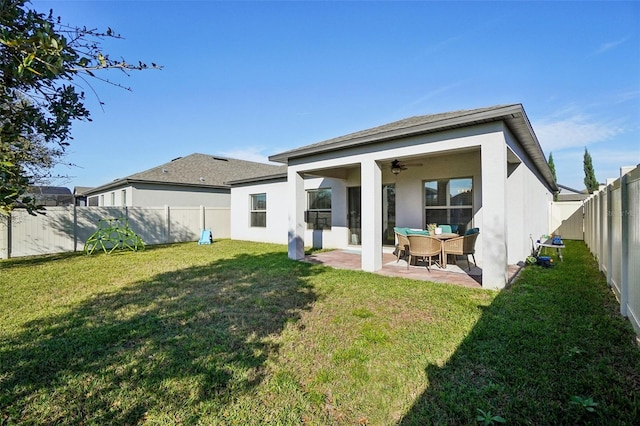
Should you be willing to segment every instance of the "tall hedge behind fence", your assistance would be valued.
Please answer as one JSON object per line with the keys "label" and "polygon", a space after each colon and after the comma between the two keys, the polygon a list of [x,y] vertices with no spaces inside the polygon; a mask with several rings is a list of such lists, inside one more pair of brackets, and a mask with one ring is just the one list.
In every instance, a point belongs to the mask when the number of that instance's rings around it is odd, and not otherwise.
{"label": "tall hedge behind fence", "polygon": [[640,166],[631,171],[591,196],[585,203],[585,241],[598,262],[601,270],[606,276],[609,283],[620,301],[621,314],[628,317],[640,336]]}
{"label": "tall hedge behind fence", "polygon": [[98,229],[98,220],[108,218],[127,218],[131,229],[138,234],[147,245],[192,241],[196,241],[200,238],[201,230],[207,228],[212,229],[214,238],[230,238],[230,208],[193,207],[73,207],[48,207],[45,215],[32,216],[22,210],[15,210],[9,218],[0,217],[0,259],[25,256],[76,251],[83,250],[85,241]]}

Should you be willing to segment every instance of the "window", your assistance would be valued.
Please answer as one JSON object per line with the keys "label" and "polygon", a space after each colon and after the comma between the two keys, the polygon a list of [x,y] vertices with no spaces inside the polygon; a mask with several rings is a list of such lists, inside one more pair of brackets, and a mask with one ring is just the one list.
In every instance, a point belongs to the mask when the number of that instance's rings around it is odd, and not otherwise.
{"label": "window", "polygon": [[260,194],[256,194],[250,195],[250,227],[266,227],[266,193],[262,193]]}
{"label": "window", "polygon": [[115,192],[112,192],[110,195],[110,202],[111,200],[110,204],[111,206],[115,206],[116,205],[115,198],[116,200],[115,196]]}
{"label": "window", "polygon": [[122,206],[126,206],[127,205],[126,190],[122,190],[121,193],[121,204]]}
{"label": "window", "polygon": [[324,229],[331,229],[331,189],[308,190],[308,209],[305,216],[305,220],[307,223],[307,229],[321,230]]}
{"label": "window", "polygon": [[473,215],[473,193],[472,178],[459,178],[457,179],[444,179],[424,182],[425,218],[425,230],[431,223],[457,225],[459,232],[463,232],[471,227]]}

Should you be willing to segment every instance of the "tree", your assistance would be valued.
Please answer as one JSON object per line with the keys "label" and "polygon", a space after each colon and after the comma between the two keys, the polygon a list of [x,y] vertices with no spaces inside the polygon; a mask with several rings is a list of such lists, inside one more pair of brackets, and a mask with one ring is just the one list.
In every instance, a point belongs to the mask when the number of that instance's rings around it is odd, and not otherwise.
{"label": "tree", "polygon": [[71,125],[76,120],[90,120],[90,114],[84,105],[85,94],[77,88],[92,78],[127,88],[95,74],[97,70],[116,69],[125,72],[160,67],[139,62],[135,64],[110,59],[100,48],[100,41],[106,38],[122,38],[109,27],[104,33],[96,30],[65,25],[50,12],[46,15],[28,8],[25,0],[0,0],[0,214],[6,215],[17,205],[25,206],[31,214],[40,210],[33,200],[23,195],[37,177],[43,177],[63,154],[71,139]]}
{"label": "tree", "polygon": [[583,165],[585,176],[584,181],[586,189],[590,194],[597,190],[599,188],[599,184],[596,178],[592,163],[592,159],[586,147],[585,148]]}
{"label": "tree", "polygon": [[[551,170],[554,182],[555,183],[557,184],[557,179],[554,161],[553,157],[551,152],[549,155],[548,163],[550,170]],[[555,192],[554,193],[554,201],[557,201],[558,197],[558,195],[557,191]]]}

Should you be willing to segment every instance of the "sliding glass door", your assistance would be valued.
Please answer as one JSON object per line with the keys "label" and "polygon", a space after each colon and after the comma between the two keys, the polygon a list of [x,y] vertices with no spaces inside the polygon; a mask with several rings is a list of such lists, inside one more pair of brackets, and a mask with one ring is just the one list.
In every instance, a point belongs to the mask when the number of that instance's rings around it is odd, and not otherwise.
{"label": "sliding glass door", "polygon": [[382,245],[395,245],[395,240],[394,227],[396,226],[395,203],[395,184],[387,184],[382,186],[382,206],[383,210],[382,215]]}
{"label": "sliding glass door", "polygon": [[[395,211],[395,183],[382,186],[382,245],[395,245],[395,240],[394,227],[396,226]],[[348,203],[348,214],[349,244],[354,245],[361,245],[361,187],[349,187],[347,191]]]}
{"label": "sliding glass door", "polygon": [[354,245],[361,245],[361,187],[349,187],[347,192],[348,200],[348,218],[347,216],[349,232],[349,244]]}

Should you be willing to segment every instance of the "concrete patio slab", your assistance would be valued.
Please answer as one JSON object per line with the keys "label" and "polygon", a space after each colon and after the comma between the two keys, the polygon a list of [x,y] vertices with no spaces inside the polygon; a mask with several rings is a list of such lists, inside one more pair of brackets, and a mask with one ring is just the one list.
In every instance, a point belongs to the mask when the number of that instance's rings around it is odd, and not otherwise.
{"label": "concrete patio slab", "polygon": [[[437,264],[433,264],[428,271],[424,263],[420,263],[416,266],[412,265],[407,269],[407,264],[405,260],[399,260],[391,253],[383,252],[383,267],[375,273],[392,277],[399,277],[417,280],[451,284],[474,288],[482,288],[482,269],[471,264],[471,270],[467,270],[467,264],[461,257],[457,265],[448,263],[446,269],[440,268]],[[346,250],[336,250],[312,254],[305,257],[304,261],[317,264],[321,264],[338,269],[361,270],[361,255],[359,251],[348,249]],[[509,282],[513,279],[521,269],[518,265],[509,265]]]}

